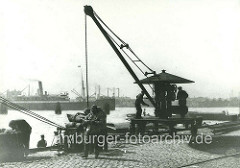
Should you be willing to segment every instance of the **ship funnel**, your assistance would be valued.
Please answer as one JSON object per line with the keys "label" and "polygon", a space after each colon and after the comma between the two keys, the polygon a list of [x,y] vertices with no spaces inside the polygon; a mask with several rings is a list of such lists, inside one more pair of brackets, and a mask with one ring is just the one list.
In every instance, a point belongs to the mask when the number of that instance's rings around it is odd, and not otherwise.
{"label": "ship funnel", "polygon": [[39,89],[38,90],[38,94],[39,96],[43,96],[43,91],[42,82],[40,81],[38,81]]}

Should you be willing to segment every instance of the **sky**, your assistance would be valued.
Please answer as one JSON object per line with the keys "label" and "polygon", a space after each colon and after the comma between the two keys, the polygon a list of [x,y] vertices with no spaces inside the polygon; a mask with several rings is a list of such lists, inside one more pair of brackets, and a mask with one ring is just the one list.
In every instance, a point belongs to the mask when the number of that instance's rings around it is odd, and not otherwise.
{"label": "sky", "polygon": [[[82,7],[89,4],[106,24],[123,40],[128,43],[141,60],[158,73],[163,69],[172,74],[195,81],[195,84],[186,84],[180,85],[188,92],[190,97],[198,97],[227,98],[231,96],[238,96],[240,89],[240,4],[239,0],[142,0],[83,0],[10,0],[6,1],[0,0],[0,93],[9,89],[23,90],[29,83],[34,94],[38,79],[43,82],[43,88],[51,94],[56,94],[67,90],[71,97],[75,97],[71,90],[75,89],[81,93],[81,72],[86,73],[85,52],[85,15]],[[87,17],[87,39],[90,95],[94,93],[96,84],[101,86],[101,93],[106,95],[108,88],[120,88],[120,96],[136,97],[140,90],[127,70],[112,49],[90,17]],[[136,71],[139,79],[144,79],[143,75]]]}

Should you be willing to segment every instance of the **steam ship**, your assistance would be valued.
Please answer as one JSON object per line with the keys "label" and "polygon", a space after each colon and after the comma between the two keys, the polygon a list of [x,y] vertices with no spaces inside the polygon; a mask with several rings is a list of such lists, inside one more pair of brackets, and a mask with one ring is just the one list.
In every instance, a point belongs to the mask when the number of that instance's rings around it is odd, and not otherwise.
{"label": "steam ship", "polygon": [[[32,110],[56,110],[57,107],[60,103],[61,110],[82,110],[86,108],[87,108],[87,103],[86,99],[85,99],[79,95],[79,97],[75,99],[70,99],[68,94],[67,92],[63,92],[57,95],[49,95],[46,90],[43,94],[43,91],[42,82],[38,80],[38,86],[37,95],[27,95],[29,96],[22,95],[22,91],[12,90],[14,91],[7,91],[6,96],[7,99],[16,104],[27,109]],[[101,96],[96,97],[90,97],[89,100],[89,107],[90,107],[94,104],[98,105],[98,106],[103,108],[107,108],[110,110],[115,110],[115,97]]]}

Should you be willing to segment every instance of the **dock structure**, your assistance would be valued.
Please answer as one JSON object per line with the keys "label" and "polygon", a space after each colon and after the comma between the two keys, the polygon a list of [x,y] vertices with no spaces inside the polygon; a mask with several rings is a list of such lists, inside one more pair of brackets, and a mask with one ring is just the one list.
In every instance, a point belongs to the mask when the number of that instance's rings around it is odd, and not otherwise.
{"label": "dock structure", "polygon": [[[154,132],[156,133],[158,132],[159,124],[162,125],[167,126],[170,135],[176,134],[177,131],[184,130],[188,129],[190,125],[191,134],[194,136],[196,136],[198,127],[201,125],[202,118],[176,118],[166,119],[152,118],[148,118],[146,119],[131,119],[130,130],[131,135],[136,133],[136,125],[138,125],[138,128],[141,130],[137,133],[143,134],[146,130],[146,126],[149,122],[150,123],[154,124]],[[176,126],[178,124],[184,124],[186,128],[182,129],[178,129],[173,126]]]}
{"label": "dock structure", "polygon": [[155,116],[160,118],[161,119],[167,119],[172,116],[170,115],[173,113],[185,113],[184,108],[183,106],[181,110],[176,110],[180,108],[179,107],[174,109],[171,102],[175,100],[176,84],[190,83],[194,83],[194,81],[193,81],[167,73],[166,70],[162,70],[162,72],[158,74],[154,74],[154,75],[141,80],[139,81],[143,84],[152,84],[154,88],[155,98],[156,107],[155,110]]}
{"label": "dock structure", "polygon": [[[176,98],[176,92],[177,88],[176,84],[185,83],[193,83],[195,82],[181,77],[180,77],[167,73],[166,74],[166,70],[162,70],[162,72],[158,74],[154,73],[153,76],[151,76],[141,80],[140,81],[141,84],[148,84],[153,85],[154,89],[155,96],[154,101],[155,99],[155,118],[147,119],[131,119],[131,133],[135,133],[135,124],[137,124],[139,128],[140,128],[142,133],[145,131],[145,125],[148,123],[153,123],[155,126],[155,130],[158,130],[158,125],[161,124],[166,126],[169,128],[170,134],[172,134],[177,131],[174,127],[178,124],[183,124],[187,127],[185,128],[188,129],[188,125],[192,125],[190,127],[192,134],[196,134],[197,132],[197,128],[199,124],[203,120],[200,118],[185,118],[185,114],[186,115],[188,111],[188,107],[186,106],[172,106],[172,100],[173,102]],[[172,114],[180,114],[181,118],[172,118]]]}

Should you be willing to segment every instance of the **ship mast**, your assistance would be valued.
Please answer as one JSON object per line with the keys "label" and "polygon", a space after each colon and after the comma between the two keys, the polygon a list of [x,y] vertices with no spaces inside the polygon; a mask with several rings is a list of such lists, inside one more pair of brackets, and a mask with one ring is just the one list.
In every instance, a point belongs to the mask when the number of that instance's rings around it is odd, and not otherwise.
{"label": "ship mast", "polygon": [[77,67],[81,68],[81,86],[82,98],[85,99],[85,89],[84,82],[82,69],[80,65]]}

